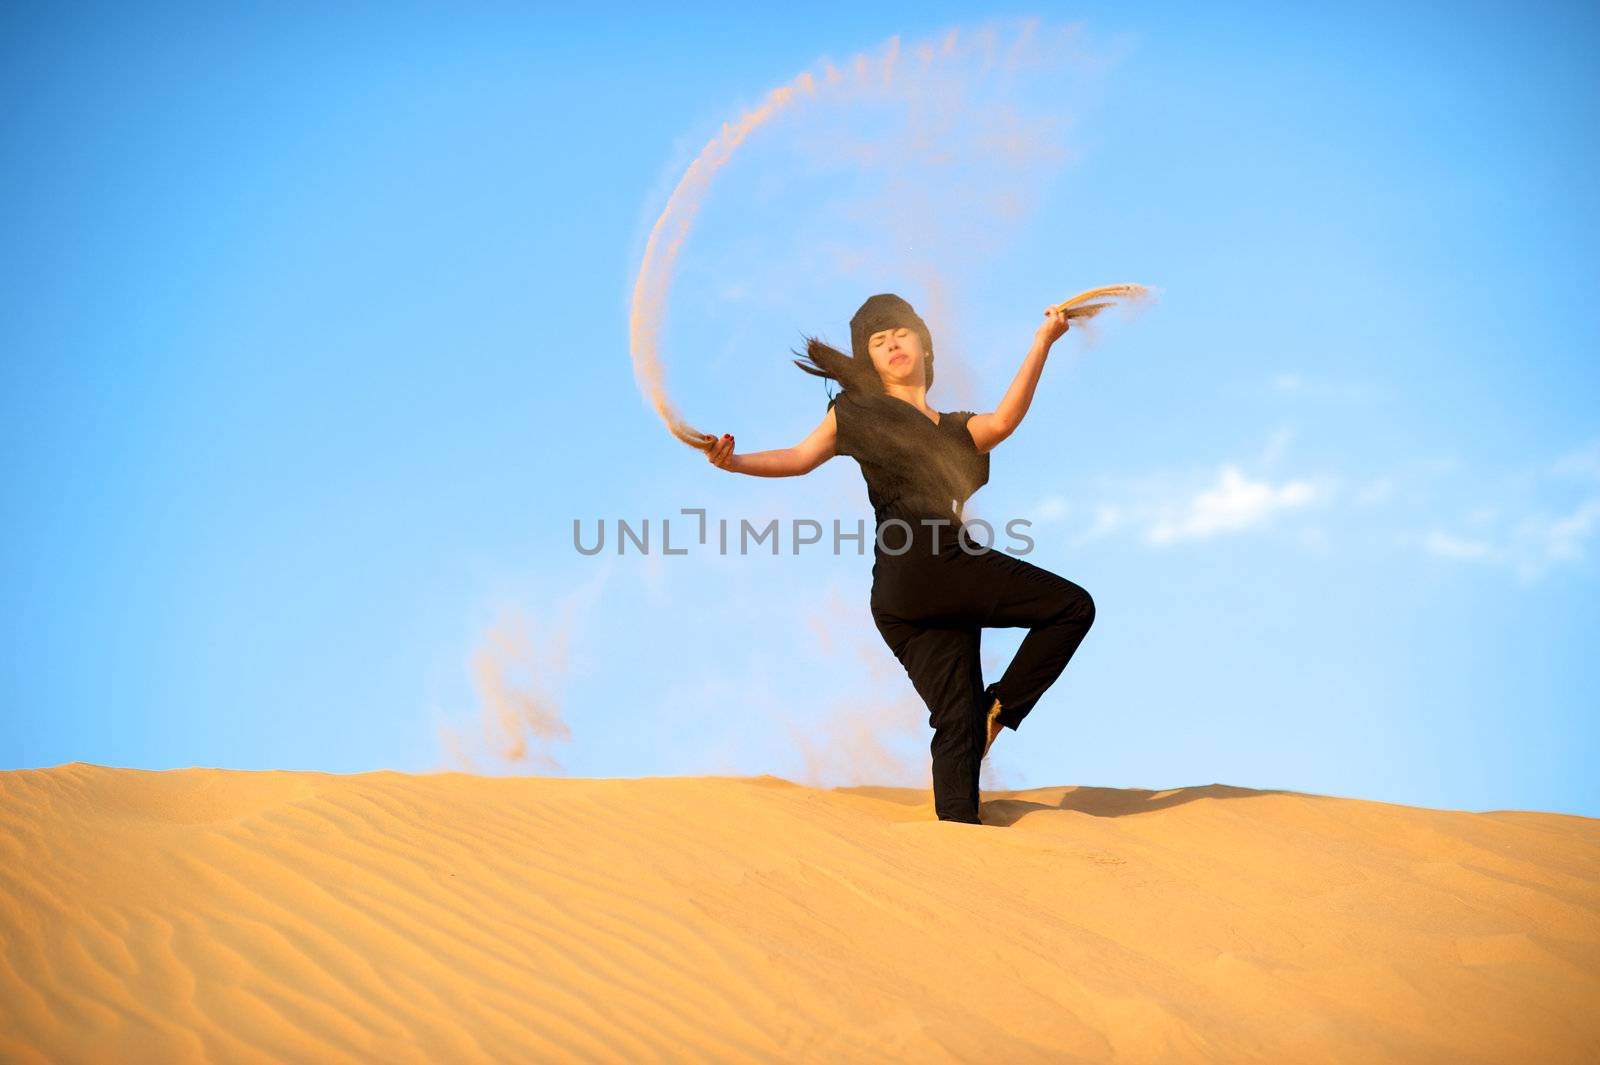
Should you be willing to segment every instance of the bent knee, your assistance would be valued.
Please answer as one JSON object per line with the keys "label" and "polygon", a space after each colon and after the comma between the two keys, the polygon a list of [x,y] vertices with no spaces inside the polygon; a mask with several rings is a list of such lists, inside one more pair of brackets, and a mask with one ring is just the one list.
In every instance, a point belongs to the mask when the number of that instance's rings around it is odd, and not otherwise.
{"label": "bent knee", "polygon": [[1077,621],[1087,627],[1093,624],[1096,613],[1095,600],[1086,590],[1078,589],[1064,597],[1058,617],[1062,619]]}

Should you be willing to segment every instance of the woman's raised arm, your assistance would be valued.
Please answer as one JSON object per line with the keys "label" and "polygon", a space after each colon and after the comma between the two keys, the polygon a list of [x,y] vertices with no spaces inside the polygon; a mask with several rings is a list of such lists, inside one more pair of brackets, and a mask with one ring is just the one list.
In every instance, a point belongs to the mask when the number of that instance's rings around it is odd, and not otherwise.
{"label": "woman's raised arm", "polygon": [[834,409],[830,407],[819,425],[801,442],[791,447],[744,454],[734,454],[734,437],[726,433],[707,452],[708,460],[718,468],[754,476],[782,477],[806,474],[834,456],[837,437],[837,424]]}
{"label": "woman's raised arm", "polygon": [[975,414],[967,421],[967,427],[979,452],[988,452],[1012,434],[1020,424],[1029,408],[1049,350],[1055,341],[1069,329],[1069,322],[1064,313],[1053,308],[1046,312],[1046,320],[1038,330],[1019,370],[1001,401],[993,412]]}

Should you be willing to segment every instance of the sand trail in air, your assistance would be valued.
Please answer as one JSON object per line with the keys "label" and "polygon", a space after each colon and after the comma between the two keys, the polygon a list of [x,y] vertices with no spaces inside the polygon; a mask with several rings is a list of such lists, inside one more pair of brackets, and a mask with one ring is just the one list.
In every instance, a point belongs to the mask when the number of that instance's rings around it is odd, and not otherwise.
{"label": "sand trail in air", "polygon": [[[1026,196],[1004,187],[992,199],[960,196],[960,211],[939,199],[907,212],[905,202],[960,186],[940,186],[938,177],[919,184],[918,173],[947,174],[955,164],[1002,160],[1011,174],[1054,169],[1066,153],[1056,142],[1060,115],[1022,116],[1007,102],[1005,87],[998,92],[999,103],[973,121],[977,106],[970,98],[976,85],[999,84],[1030,70],[1088,62],[1077,25],[1045,28],[1038,19],[1025,19],[1013,30],[957,28],[905,48],[895,36],[873,54],[861,53],[839,66],[828,59],[768,92],[758,104],[723,124],[685,169],[649,231],[631,295],[629,338],[637,385],[670,431],[683,442],[702,449],[716,438],[689,424],[670,395],[660,344],[677,263],[717,177],[751,138],[797,136],[782,119],[807,108],[830,108],[839,114],[884,104],[901,109],[893,135],[852,141],[840,125],[822,150],[853,162],[862,171],[895,169],[898,182],[889,198],[903,209],[898,213],[877,203],[859,213],[872,219],[858,233],[832,235],[867,248],[890,241],[897,250],[892,273],[914,278],[926,300],[923,314],[943,336],[952,320],[943,270],[933,249],[964,262],[974,258],[980,233],[1017,222],[1026,211]],[[940,227],[959,215],[971,222],[963,239],[941,239]],[[750,223],[771,227],[771,219],[752,219]]]}

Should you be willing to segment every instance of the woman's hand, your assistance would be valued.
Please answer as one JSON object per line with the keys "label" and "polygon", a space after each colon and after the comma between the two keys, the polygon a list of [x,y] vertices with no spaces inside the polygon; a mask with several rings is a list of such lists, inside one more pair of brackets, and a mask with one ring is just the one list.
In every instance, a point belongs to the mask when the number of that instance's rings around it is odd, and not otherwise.
{"label": "woman's hand", "polygon": [[1070,322],[1064,311],[1052,307],[1045,312],[1046,320],[1038,329],[1035,336],[1035,343],[1048,348],[1058,339],[1067,332],[1070,326]]}
{"label": "woman's hand", "polygon": [[731,470],[733,465],[734,445],[734,437],[730,434],[723,434],[723,436],[713,443],[707,450],[707,457],[709,462],[720,469]]}

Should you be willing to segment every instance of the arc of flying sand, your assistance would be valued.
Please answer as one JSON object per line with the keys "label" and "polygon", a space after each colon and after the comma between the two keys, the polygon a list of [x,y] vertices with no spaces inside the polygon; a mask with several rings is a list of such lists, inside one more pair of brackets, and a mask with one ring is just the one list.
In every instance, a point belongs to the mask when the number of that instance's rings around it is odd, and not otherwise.
{"label": "arc of flying sand", "polygon": [[[706,145],[681,178],[651,231],[634,289],[630,319],[630,344],[637,380],[673,434],[689,445],[705,449],[716,439],[687,425],[666,394],[662,370],[655,348],[660,316],[670,285],[673,266],[711,180],[747,136],[791,104],[798,93],[815,94],[815,80],[805,72],[791,84],[773,90],[763,105],[745,114],[734,126],[724,123],[720,134]],[[657,252],[664,234],[670,232],[667,244]]]}
{"label": "arc of flying sand", "polygon": [[[664,375],[657,350],[657,339],[676,260],[714,176],[751,134],[797,103],[817,96],[818,83],[811,73],[803,72],[788,84],[771,90],[762,104],[721,129],[689,165],[650,232],[632,296],[630,316],[630,348],[637,383],[674,436],[693,447],[705,451],[718,439],[687,424],[666,393]],[[1088,320],[1116,299],[1141,300],[1150,294],[1142,285],[1124,284],[1091,289],[1056,306],[1068,309],[1068,318]],[[874,79],[870,57],[858,53],[852,60],[854,88],[869,88],[877,80],[885,91],[894,87],[901,56],[899,36],[890,37],[879,65],[882,73]],[[937,45],[921,43],[913,51],[924,73],[934,62],[959,54],[959,29],[951,29]],[[1020,36],[1008,51],[1004,66],[1012,69],[1021,61],[1024,48],[1032,40],[1038,19],[1025,19]],[[989,72],[993,61],[993,31],[987,27],[974,36],[983,57],[982,74]],[[829,61],[824,60],[824,80],[830,89],[847,80]],[[1085,301],[1102,298],[1106,302],[1090,303]]]}
{"label": "arc of flying sand", "polygon": [[[765,101],[732,124],[724,123],[719,134],[708,142],[684,173],[650,232],[631,300],[630,347],[637,383],[674,436],[691,446],[705,451],[717,438],[693,428],[684,420],[666,393],[664,376],[657,350],[657,339],[675,262],[712,180],[748,136],[796,103],[817,96],[818,81],[806,71],[785,85],[770,91]],[[884,90],[894,88],[897,71],[902,68],[899,36],[888,40],[879,76],[874,79],[872,59],[860,52],[850,62],[855,88],[870,88],[876,80]],[[950,29],[937,44],[924,42],[912,50],[923,73],[936,61],[958,55],[960,30]],[[987,73],[993,62],[993,30],[987,27],[972,35],[983,56],[982,73]],[[1026,19],[1020,37],[1007,55],[1007,67],[1016,65],[1039,20]],[[825,59],[823,79],[829,88],[838,87],[848,79]]]}

